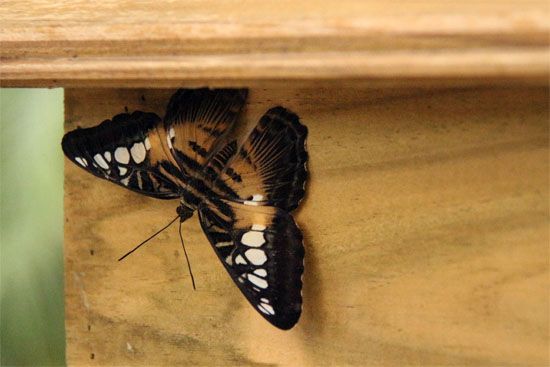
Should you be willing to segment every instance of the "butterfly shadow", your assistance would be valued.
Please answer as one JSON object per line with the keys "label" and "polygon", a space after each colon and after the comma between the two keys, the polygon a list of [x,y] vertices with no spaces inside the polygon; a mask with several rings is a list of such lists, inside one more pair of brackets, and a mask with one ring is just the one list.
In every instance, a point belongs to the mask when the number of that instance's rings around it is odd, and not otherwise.
{"label": "butterfly shadow", "polygon": [[303,288],[302,292],[303,298],[303,311],[299,325],[299,329],[305,341],[314,338],[321,337],[325,329],[325,325],[327,313],[324,291],[321,278],[319,276],[321,273],[319,253],[310,241],[311,236],[306,226],[300,227],[304,238],[305,256],[304,261]]}

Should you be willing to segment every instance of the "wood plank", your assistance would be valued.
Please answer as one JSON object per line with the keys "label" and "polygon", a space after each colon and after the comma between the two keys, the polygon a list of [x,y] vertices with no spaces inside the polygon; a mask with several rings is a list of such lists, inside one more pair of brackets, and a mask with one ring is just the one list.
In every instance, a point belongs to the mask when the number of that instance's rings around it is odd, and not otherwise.
{"label": "wood plank", "polygon": [[[197,292],[192,290],[175,228],[165,231],[153,242],[120,264],[115,259],[169,221],[178,203],[145,198],[95,178],[67,162],[65,188],[65,240],[67,359],[69,365],[256,365],[262,363],[277,365],[549,365],[549,131],[548,88],[384,89],[289,88],[252,90],[247,119],[251,125],[265,109],[279,103],[296,111],[309,129],[310,174],[306,199],[295,215],[305,235],[304,315],[297,326],[288,333],[274,329],[249,306],[223,270],[201,231],[196,216],[184,223],[184,234],[197,282]],[[66,129],[93,125],[127,108],[162,112],[172,90],[70,89],[66,91]]]}
{"label": "wood plank", "polygon": [[397,79],[410,83],[417,79],[476,79],[489,84],[496,79],[532,78],[540,84],[547,82],[549,52],[547,35],[550,28],[548,5],[545,0],[513,1],[479,1],[443,2],[434,0],[414,1],[389,1],[317,0],[301,2],[286,0],[159,1],[152,6],[145,2],[126,1],[85,2],[34,0],[29,2],[5,1],[0,8],[1,80],[4,86],[42,85],[55,86],[115,86],[174,87],[194,83],[215,85],[244,84],[249,80],[346,80],[367,79],[373,83]]}

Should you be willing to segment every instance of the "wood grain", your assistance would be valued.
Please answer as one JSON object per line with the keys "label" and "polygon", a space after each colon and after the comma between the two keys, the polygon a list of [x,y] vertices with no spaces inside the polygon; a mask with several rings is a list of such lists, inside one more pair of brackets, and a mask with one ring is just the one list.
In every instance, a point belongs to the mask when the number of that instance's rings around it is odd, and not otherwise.
{"label": "wood grain", "polygon": [[[197,291],[192,291],[175,228],[171,228],[121,264],[115,259],[174,217],[177,203],[145,198],[90,176],[67,161],[65,193],[65,240],[67,359],[69,365],[284,365],[301,366],[336,365],[549,365],[549,117],[547,88],[378,89],[332,89],[321,87],[313,88],[252,89],[247,115],[250,125],[269,107],[279,103],[297,112],[309,129],[310,174],[306,199],[295,215],[306,237],[306,270],[304,280],[304,313],[298,325],[288,333],[274,329],[251,309],[217,261],[195,217],[184,223],[184,234],[197,282]],[[66,129],[93,125],[119,112],[138,109],[162,113],[172,90],[68,89],[66,93]]]}
{"label": "wood grain", "polygon": [[469,0],[457,2],[430,0],[417,1],[293,0],[247,0],[157,1],[153,7],[146,1],[104,1],[98,2],[33,0],[25,2],[7,0],[0,6],[1,80],[3,86],[62,86],[175,87],[208,83],[212,85],[251,85],[250,81],[283,81],[292,80],[306,83],[312,80],[347,81],[366,80],[372,84],[394,83],[416,85],[424,80],[445,79],[458,82],[464,79],[481,84],[491,84],[504,78],[510,82],[526,79],[538,85],[548,82],[548,33],[550,29],[548,2],[544,0],[488,1]]}

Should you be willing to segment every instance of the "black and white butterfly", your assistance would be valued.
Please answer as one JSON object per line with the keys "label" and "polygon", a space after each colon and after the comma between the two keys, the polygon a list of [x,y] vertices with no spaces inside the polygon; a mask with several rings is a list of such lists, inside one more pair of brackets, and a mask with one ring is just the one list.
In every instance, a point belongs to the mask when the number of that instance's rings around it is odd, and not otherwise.
{"label": "black and white butterfly", "polygon": [[302,300],[301,295],[304,251],[301,233],[289,212],[296,208],[305,194],[307,152],[305,148],[307,128],[301,124],[297,115],[282,107],[275,107],[268,110],[241,145],[229,133],[241,115],[247,96],[247,89],[180,89],[170,98],[164,119],[155,114],[137,111],[130,114],[119,114],[95,127],[75,130],[64,135],[62,146],[65,155],[80,167],[100,178],[106,179],[141,194],[161,199],[181,199],[177,212],[181,221],[189,219],[197,209],[202,227],[215,252],[237,286],[256,310],[271,323],[282,330],[294,327],[300,317]]}

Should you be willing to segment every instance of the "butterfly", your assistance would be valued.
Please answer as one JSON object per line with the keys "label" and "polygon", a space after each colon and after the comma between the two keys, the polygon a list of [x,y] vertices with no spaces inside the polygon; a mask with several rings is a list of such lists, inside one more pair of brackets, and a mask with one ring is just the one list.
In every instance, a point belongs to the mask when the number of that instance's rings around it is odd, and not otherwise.
{"label": "butterfly", "polygon": [[64,135],[61,148],[70,160],[91,174],[143,195],[159,199],[180,199],[177,211],[181,223],[197,212],[202,229],[221,262],[241,292],[261,316],[280,329],[290,329],[297,323],[301,313],[302,299],[301,295],[304,252],[303,237],[290,212],[296,208],[305,195],[308,155],[306,149],[307,129],[296,114],[280,106],[269,109],[245,139],[235,139],[231,133],[243,113],[248,93],[247,89],[180,89],[170,99],[163,119],[154,113],[138,111],[120,114],[92,128],[78,128]]}

